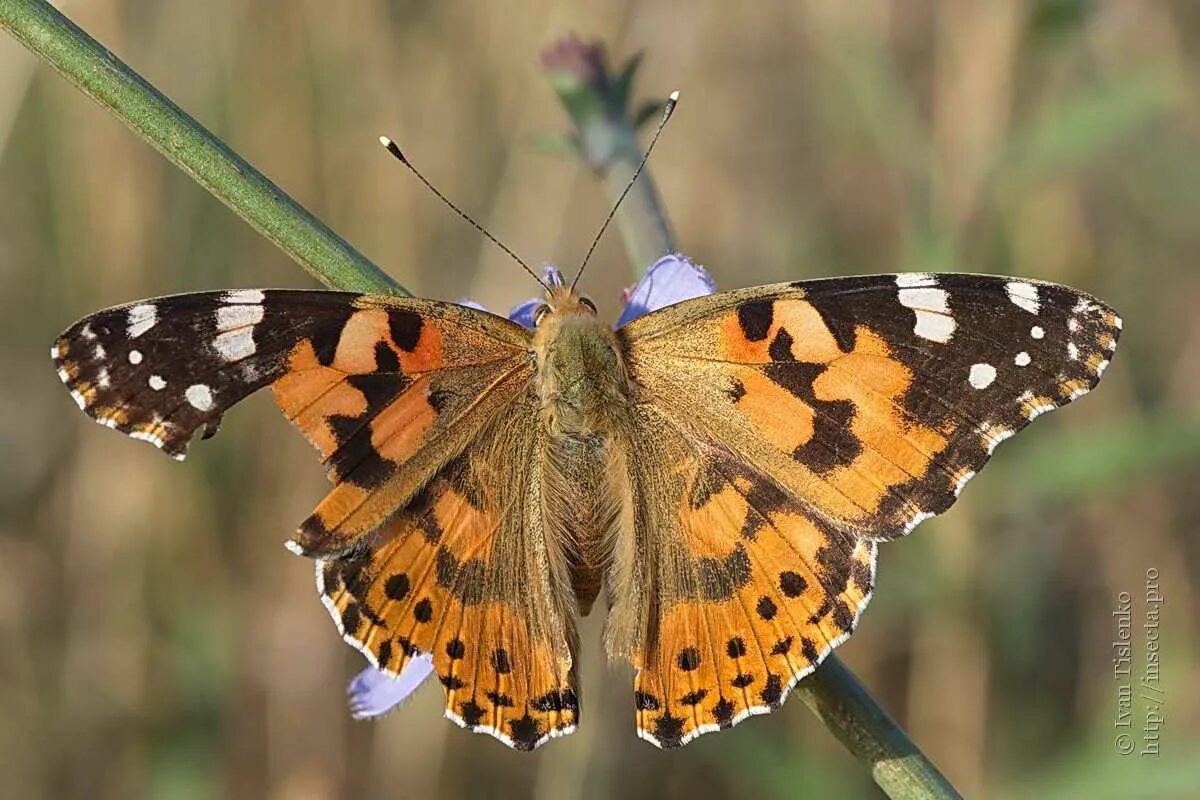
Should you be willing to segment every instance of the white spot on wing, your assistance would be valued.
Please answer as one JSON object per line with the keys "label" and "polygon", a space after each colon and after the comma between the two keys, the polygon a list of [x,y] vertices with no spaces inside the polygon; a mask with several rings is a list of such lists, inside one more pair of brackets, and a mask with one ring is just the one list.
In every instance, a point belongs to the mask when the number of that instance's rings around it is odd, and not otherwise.
{"label": "white spot on wing", "polygon": [[995,380],[997,373],[995,367],[989,364],[983,363],[975,363],[970,369],[968,379],[972,387],[982,390],[991,385]]}
{"label": "white spot on wing", "polygon": [[1113,322],[1114,327],[1121,331],[1123,325],[1122,320],[1119,316],[1114,315]]}
{"label": "white spot on wing", "polygon": [[1076,317],[1072,317],[1068,319],[1067,327],[1069,331],[1073,333],[1078,332],[1081,326],[1079,321]]}
{"label": "white spot on wing", "polygon": [[185,394],[186,399],[193,407],[202,412],[210,410],[213,406],[213,401],[211,389],[206,384],[193,384],[186,389]]}
{"label": "white spot on wing", "polygon": [[148,380],[148,384],[150,388],[156,391],[160,391],[166,386],[166,382],[160,375],[151,375]]}
{"label": "white spot on wing", "polygon": [[[213,346],[225,361],[237,361],[252,355],[256,352],[256,345],[253,339],[253,327],[243,327],[219,333],[213,341]],[[241,306],[235,308],[255,308],[250,306]],[[261,306],[256,307],[261,310]]]}
{"label": "white spot on wing", "polygon": [[99,361],[106,359],[106,350],[101,344],[97,343],[93,349],[93,354],[94,360]]}
{"label": "white spot on wing", "polygon": [[111,384],[109,373],[107,369],[103,367],[98,370],[97,377],[97,384],[100,388],[105,389],[109,388]]}
{"label": "white spot on wing", "polygon": [[[936,287],[936,283],[932,276],[919,274],[896,277],[899,285],[900,279],[906,277],[910,279],[906,286],[898,290],[898,299],[901,304],[915,311],[916,319],[913,333],[923,338],[941,343],[949,342],[956,327],[953,317],[949,315],[948,294],[945,290]],[[928,281],[920,284],[918,278]]]}
{"label": "white spot on wing", "polygon": [[1029,312],[1033,314],[1038,314],[1040,310],[1040,300],[1037,286],[1028,282],[1018,281],[1010,281],[1005,284],[1005,288],[1011,302]]}
{"label": "white spot on wing", "polygon": [[61,353],[60,349],[57,344],[51,346],[50,352],[50,356],[52,360],[56,360],[60,358]]}
{"label": "white spot on wing", "polygon": [[89,323],[83,326],[80,331],[80,335],[86,340],[90,341],[96,339],[97,335],[91,328]]}
{"label": "white spot on wing", "polygon": [[923,338],[941,343],[949,343],[956,328],[955,320],[950,315],[937,314],[925,311],[917,311],[914,333]]}
{"label": "white spot on wing", "polygon": [[216,326],[218,331],[227,331],[246,326],[252,326],[262,321],[264,314],[264,308],[260,305],[234,304],[219,307],[216,312]]}
{"label": "white spot on wing", "polygon": [[157,308],[152,304],[140,304],[129,308],[127,319],[127,335],[131,338],[137,338],[152,328],[157,322]]}
{"label": "white spot on wing", "polygon": [[1014,357],[1014,363],[1018,366],[1023,367],[1029,365],[1031,362],[1031,358],[1027,351],[1021,351]]}
{"label": "white spot on wing", "polygon": [[141,352],[135,349],[130,351],[128,355],[129,364],[136,365],[141,363],[143,359],[143,356]]}
{"label": "white spot on wing", "polygon": [[1101,376],[1108,366],[1110,362],[1106,359],[1102,359],[1097,363],[1096,368],[1096,372],[1097,378]]}
{"label": "white spot on wing", "polygon": [[936,277],[927,273],[902,273],[895,276],[896,285],[900,288],[919,287],[932,287],[937,285]]}
{"label": "white spot on wing", "polygon": [[1079,354],[1078,348],[1074,342],[1069,341],[1067,344],[1067,351],[1068,355],[1071,360],[1078,360]]}
{"label": "white spot on wing", "polygon": [[908,288],[900,289],[898,293],[900,303],[909,308],[944,313],[948,313],[948,293],[943,289],[931,287],[921,287],[919,288]]}
{"label": "white spot on wing", "polygon": [[1041,339],[1044,337],[1045,333],[1042,327],[1034,325],[1030,331],[1030,335],[1035,339]]}
{"label": "white spot on wing", "polygon": [[262,290],[254,289],[229,291],[224,296],[225,301],[231,303],[247,303],[256,304],[260,303],[265,299],[265,295]]}

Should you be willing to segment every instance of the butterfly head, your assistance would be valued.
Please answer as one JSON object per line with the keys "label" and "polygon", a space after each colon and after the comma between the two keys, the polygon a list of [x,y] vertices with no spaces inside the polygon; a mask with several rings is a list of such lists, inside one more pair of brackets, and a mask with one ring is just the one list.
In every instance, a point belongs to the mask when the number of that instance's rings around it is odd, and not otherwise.
{"label": "butterfly head", "polygon": [[533,319],[536,327],[541,328],[546,321],[552,318],[561,320],[574,316],[596,317],[597,308],[591,299],[577,292],[572,285],[567,284],[561,272],[553,267],[546,267],[543,272],[543,282],[545,293],[543,301],[533,312]]}

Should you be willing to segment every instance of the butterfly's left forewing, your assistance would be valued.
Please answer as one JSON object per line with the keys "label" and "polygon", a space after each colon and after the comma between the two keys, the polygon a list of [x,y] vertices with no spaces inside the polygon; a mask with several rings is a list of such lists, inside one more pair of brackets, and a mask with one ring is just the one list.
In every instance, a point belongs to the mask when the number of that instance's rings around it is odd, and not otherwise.
{"label": "butterfly's left forewing", "polygon": [[630,432],[632,542],[615,558],[607,647],[635,662],[639,735],[668,746],[776,707],[791,686],[851,632],[871,592],[876,541],[900,537],[928,517],[945,511],[1000,443],[1040,414],[1070,402],[1096,385],[1115,349],[1121,322],[1112,310],[1083,293],[1052,284],[987,276],[914,274],[824,280],[760,287],[699,298],[649,314],[619,331],[639,397]]}

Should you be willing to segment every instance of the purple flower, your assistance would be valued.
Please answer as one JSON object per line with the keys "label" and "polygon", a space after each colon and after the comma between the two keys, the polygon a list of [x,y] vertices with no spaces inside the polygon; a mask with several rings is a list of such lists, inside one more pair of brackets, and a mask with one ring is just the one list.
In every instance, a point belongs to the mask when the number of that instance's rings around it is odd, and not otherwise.
{"label": "purple flower", "polygon": [[397,678],[374,667],[367,667],[352,679],[347,688],[351,713],[355,719],[364,719],[381,715],[394,707],[408,697],[433,671],[432,658],[427,654],[416,654],[406,664]]}
{"label": "purple flower", "polygon": [[[620,327],[649,312],[715,291],[715,285],[704,269],[680,254],[664,256],[650,267],[634,287],[625,293],[625,305],[615,327]],[[404,700],[434,672],[430,655],[420,654],[408,660],[398,677],[372,667],[366,668],[353,678],[348,685],[351,714],[359,720],[384,714]],[[528,328],[533,328],[533,313],[542,298],[533,298],[518,305],[510,311],[509,318]],[[544,269],[546,282],[562,282],[561,275],[550,266]],[[482,310],[487,309],[472,301],[462,301],[461,304]]]}
{"label": "purple flower", "polygon": [[680,302],[713,293],[716,289],[715,284],[705,270],[680,253],[662,257],[650,267],[634,287],[626,293],[624,308],[615,326],[619,328],[645,314]]}
{"label": "purple flower", "polygon": [[567,74],[581,85],[603,91],[608,89],[607,57],[603,43],[599,41],[585,42],[573,33],[559,39],[541,52],[541,61],[543,70]]}

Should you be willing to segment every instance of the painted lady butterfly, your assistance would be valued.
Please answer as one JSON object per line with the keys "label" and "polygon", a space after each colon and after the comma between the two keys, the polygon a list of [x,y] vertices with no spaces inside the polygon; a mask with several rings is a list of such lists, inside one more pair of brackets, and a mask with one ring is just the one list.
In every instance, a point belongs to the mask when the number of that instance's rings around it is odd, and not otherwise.
{"label": "painted lady butterfly", "polygon": [[801,281],[712,294],[660,308],[613,330],[598,320],[592,302],[553,279],[531,329],[484,311],[444,302],[317,291],[247,290],[171,296],[101,311],[73,325],[52,347],[59,374],[87,415],[180,459],[197,430],[210,437],[228,407],[268,384],[281,410],[319,449],[335,486],[287,545],[317,562],[317,586],[342,635],[383,672],[398,676],[410,663],[429,663],[444,686],[447,717],[525,751],[573,730],[578,720],[575,617],[588,613],[603,588],[608,609],[605,648],[636,667],[634,700],[638,735],[660,746],[676,746],[782,704],[790,688],[852,632],[872,590],[877,545],[948,509],[1000,443],[1042,413],[1070,402],[1096,386],[1116,347],[1121,321],[1104,303],[1070,288],[1031,280],[967,274],[903,274]]}

